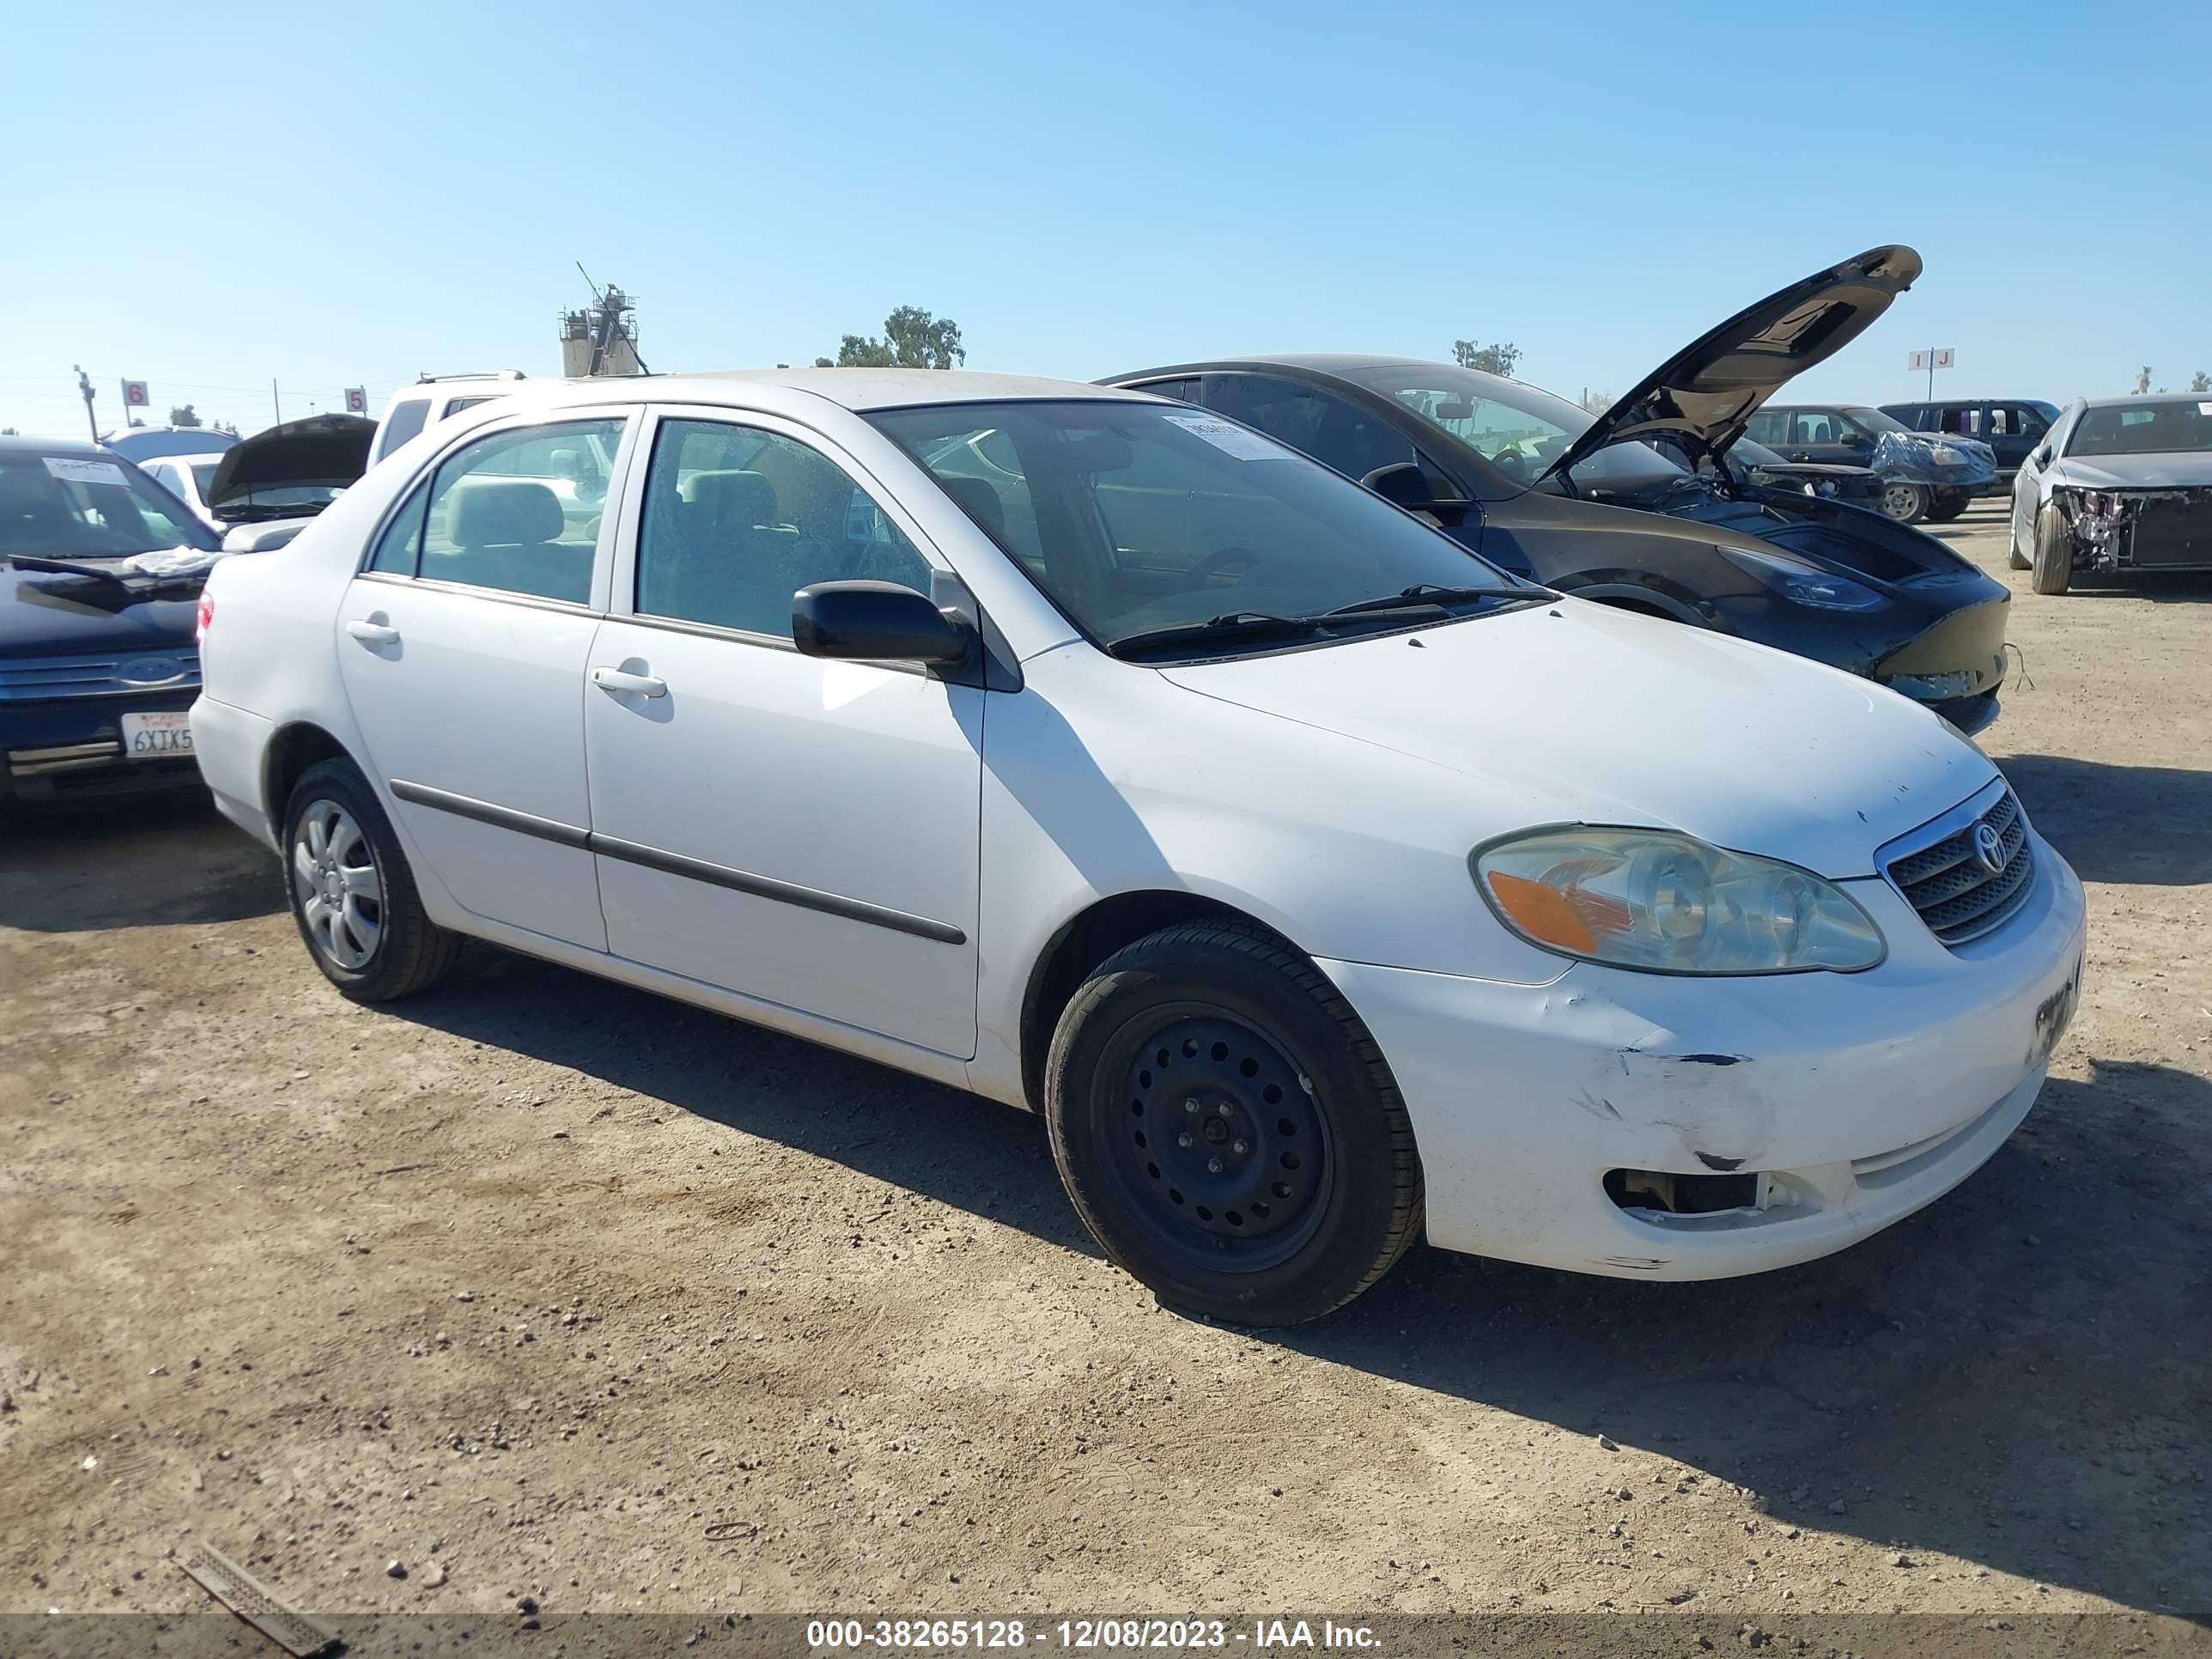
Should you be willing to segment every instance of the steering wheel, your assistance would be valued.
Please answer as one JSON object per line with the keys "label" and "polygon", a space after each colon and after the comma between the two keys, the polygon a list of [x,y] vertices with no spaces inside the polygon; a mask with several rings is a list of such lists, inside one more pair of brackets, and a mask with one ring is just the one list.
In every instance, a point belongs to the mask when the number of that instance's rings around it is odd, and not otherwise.
{"label": "steering wheel", "polygon": [[1213,550],[1192,566],[1191,575],[1199,581],[1220,586],[1243,579],[1260,562],[1259,556],[1251,550],[1241,545],[1233,544]]}

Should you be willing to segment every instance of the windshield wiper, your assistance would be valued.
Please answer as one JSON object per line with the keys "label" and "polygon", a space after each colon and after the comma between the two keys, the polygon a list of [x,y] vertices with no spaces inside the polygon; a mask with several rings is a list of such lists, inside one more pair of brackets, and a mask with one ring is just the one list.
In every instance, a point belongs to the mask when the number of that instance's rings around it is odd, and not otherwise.
{"label": "windshield wiper", "polygon": [[9,554],[9,561],[19,568],[90,577],[127,587],[129,579],[111,569],[62,559],[21,554]]}
{"label": "windshield wiper", "polygon": [[1288,617],[1255,611],[1237,611],[1216,617],[1201,623],[1182,624],[1139,632],[1112,641],[1108,649],[1115,657],[1126,659],[1134,653],[1192,643],[1208,644],[1224,640],[1269,635],[1303,637],[1326,631],[1321,617]]}
{"label": "windshield wiper", "polygon": [[1354,602],[1322,613],[1325,618],[1405,610],[1440,609],[1453,603],[1492,599],[1534,603],[1559,597],[1551,590],[1537,586],[1473,585],[1461,586],[1419,582],[1392,595]]}

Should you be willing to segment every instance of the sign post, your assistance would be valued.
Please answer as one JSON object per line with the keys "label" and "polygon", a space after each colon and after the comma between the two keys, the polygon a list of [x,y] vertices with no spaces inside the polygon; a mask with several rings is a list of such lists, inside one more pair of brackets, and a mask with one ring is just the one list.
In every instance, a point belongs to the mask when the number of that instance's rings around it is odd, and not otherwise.
{"label": "sign post", "polygon": [[1911,352],[1909,357],[1908,369],[1915,372],[1924,370],[1928,373],[1928,399],[1933,402],[1933,375],[1937,368],[1950,368],[1954,365],[1954,348],[1932,348]]}

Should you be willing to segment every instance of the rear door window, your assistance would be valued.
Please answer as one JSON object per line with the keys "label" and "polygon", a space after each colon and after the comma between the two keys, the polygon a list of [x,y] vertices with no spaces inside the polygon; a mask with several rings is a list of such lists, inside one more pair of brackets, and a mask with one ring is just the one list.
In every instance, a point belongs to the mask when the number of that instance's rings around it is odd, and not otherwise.
{"label": "rear door window", "polygon": [[605,462],[617,449],[624,422],[619,417],[514,428],[477,439],[441,462],[428,498],[416,569],[421,577],[580,605],[587,602],[606,485]]}

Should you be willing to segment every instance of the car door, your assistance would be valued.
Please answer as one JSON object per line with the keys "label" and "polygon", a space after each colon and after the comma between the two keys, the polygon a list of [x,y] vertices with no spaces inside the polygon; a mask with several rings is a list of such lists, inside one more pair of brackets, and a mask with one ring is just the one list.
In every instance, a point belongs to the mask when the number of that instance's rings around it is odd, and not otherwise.
{"label": "car door", "polygon": [[2049,418],[2039,410],[2026,403],[2012,402],[1992,405],[1987,438],[1996,453],[2000,470],[2012,472],[2021,467],[2042,441],[2050,426]]}
{"label": "car door", "polygon": [[[515,417],[452,449],[426,471],[385,523],[340,609],[336,644],[344,685],[373,771],[411,846],[458,902],[474,915],[599,951],[607,947],[591,855],[582,709],[587,657],[606,599],[605,495],[619,467],[633,410],[565,410],[557,420]],[[563,477],[559,458],[582,453],[603,459],[599,483]]]}
{"label": "car door", "polygon": [[674,407],[659,411],[625,501],[613,605],[592,650],[583,708],[592,831],[610,948],[619,957],[963,1059],[975,1053],[979,836],[984,692],[904,665],[827,661],[799,654],[791,638],[792,593],[814,581],[872,578],[931,592],[935,571],[919,531],[846,453],[811,429],[767,416]]}
{"label": "car door", "polygon": [[1863,438],[1837,409],[1809,407],[1790,411],[1790,441],[1784,452],[1793,460],[1832,465],[1863,465],[1871,446],[1869,441],[1852,442],[1853,437]]}
{"label": "car door", "polygon": [[2043,493],[2042,477],[2048,468],[2042,459],[2047,453],[2054,459],[2061,452],[2074,410],[2070,409],[2039,433],[2022,460],[2013,479],[2011,500],[2012,546],[2022,554],[2033,555],[2035,520],[2040,507]]}

